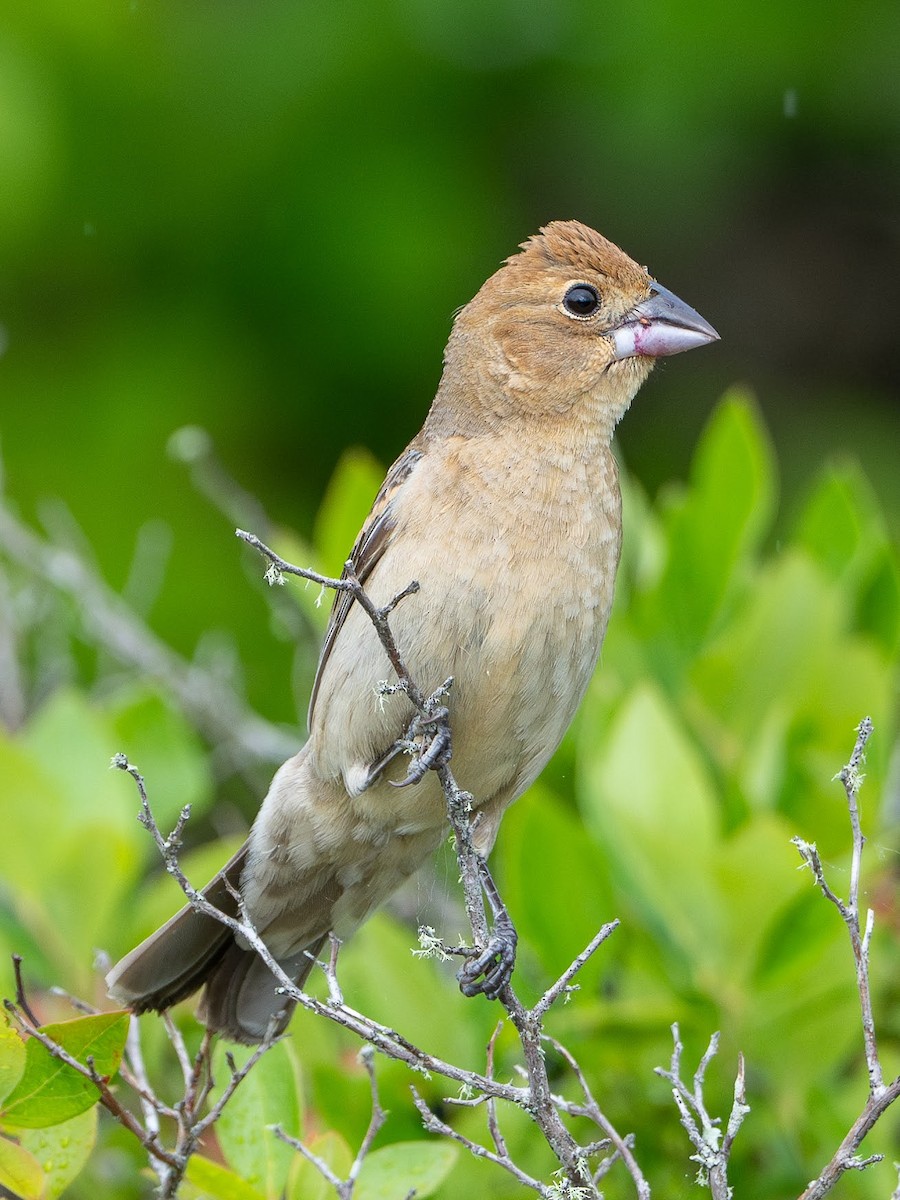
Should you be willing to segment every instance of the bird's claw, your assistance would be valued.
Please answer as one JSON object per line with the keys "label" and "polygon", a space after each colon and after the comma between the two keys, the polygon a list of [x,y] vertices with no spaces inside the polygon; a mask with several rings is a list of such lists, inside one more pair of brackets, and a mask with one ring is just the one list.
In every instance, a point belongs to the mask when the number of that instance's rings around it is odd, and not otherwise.
{"label": "bird's claw", "polygon": [[416,757],[411,760],[405,778],[398,781],[391,781],[393,786],[399,788],[405,787],[418,783],[430,770],[449,762],[452,752],[450,727],[448,723],[449,711],[445,708],[441,708],[428,718],[422,720],[421,725],[435,725],[435,730],[428,743]]}
{"label": "bird's claw", "polygon": [[516,960],[517,934],[512,922],[508,918],[497,923],[492,932],[487,945],[479,952],[464,963],[457,974],[460,990],[467,998],[482,994],[491,1000],[497,999],[503,988],[509,983]]}

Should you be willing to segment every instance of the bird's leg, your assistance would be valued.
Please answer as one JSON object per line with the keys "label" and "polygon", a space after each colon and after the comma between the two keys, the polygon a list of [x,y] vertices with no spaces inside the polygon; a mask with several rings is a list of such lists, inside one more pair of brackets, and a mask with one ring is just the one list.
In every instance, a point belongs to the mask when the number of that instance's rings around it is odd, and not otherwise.
{"label": "bird's leg", "polygon": [[510,980],[516,959],[517,932],[507,909],[498,891],[485,858],[478,854],[478,863],[482,886],[493,916],[493,924],[487,945],[464,963],[457,975],[461,992],[468,997],[483,994],[489,999],[497,999],[500,993]]}

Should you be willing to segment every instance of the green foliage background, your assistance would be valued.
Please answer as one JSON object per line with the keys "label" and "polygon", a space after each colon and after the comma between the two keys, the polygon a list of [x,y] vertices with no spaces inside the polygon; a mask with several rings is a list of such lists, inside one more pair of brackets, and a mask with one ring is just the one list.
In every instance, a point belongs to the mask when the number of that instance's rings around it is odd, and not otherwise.
{"label": "green foliage background", "polygon": [[[594,3],[298,2],[205,4],[46,0],[0,8],[0,428],[8,504],[86,556],[165,640],[299,736],[324,613],[311,592],[272,598],[232,538],[238,522],[272,537],[294,561],[338,569],[387,463],[417,428],[435,386],[450,314],[517,243],[549,218],[579,216],[619,242],[720,328],[720,346],[659,367],[621,428],[620,456],[627,462],[625,559],[602,665],[577,724],[543,779],[506,819],[496,860],[522,935],[522,986],[539,992],[612,914],[625,922],[552,1027],[584,1062],[614,1120],[635,1132],[658,1195],[689,1194],[685,1149],[665,1087],[651,1072],[669,1056],[668,1023],[679,1019],[693,1057],[722,1028],[721,1109],[738,1048],[747,1054],[754,1111],[738,1145],[737,1194],[776,1198],[799,1190],[843,1134],[864,1096],[849,953],[842,928],[797,868],[791,835],[817,840],[843,888],[848,836],[840,789],[829,780],[848,756],[854,724],[868,711],[876,722],[863,808],[869,837],[867,899],[879,911],[876,982],[888,1065],[897,1068],[895,729],[900,491],[894,284],[900,273],[900,87],[895,64],[900,8],[886,1],[774,7],[660,3],[617,13]],[[24,693],[23,721],[0,739],[0,950],[24,953],[29,982],[100,997],[91,962],[96,947],[120,954],[178,903],[136,822],[129,781],[105,769],[111,753],[124,749],[145,773],[162,823],[193,803],[191,877],[211,874],[240,837],[266,784],[267,768],[224,763],[162,692],[96,646],[70,602],[0,551],[0,630],[13,631]],[[453,890],[453,868],[443,860],[392,915],[379,915],[345,951],[344,977],[352,1001],[459,1061],[480,1065],[494,1010],[463,1001],[440,966],[411,960],[409,926]],[[296,1055],[279,1086],[323,1151],[341,1163],[366,1126],[368,1089],[344,1038],[298,1018]],[[101,1125],[101,1141],[70,1196],[148,1194],[127,1138]],[[517,1189],[488,1166],[460,1158],[436,1195],[512,1197]],[[388,1142],[422,1139],[402,1070],[383,1066]],[[524,1122],[509,1117],[507,1135],[527,1168],[551,1170]],[[894,1186],[886,1166],[841,1184],[846,1196],[883,1197]],[[61,1002],[37,993],[46,1020],[69,1016]],[[752,387],[714,409],[714,400],[737,379]],[[150,1056],[161,1072],[162,1041],[149,1021]],[[297,1165],[292,1197],[316,1195]],[[208,429],[216,456],[197,432],[169,440],[184,425]],[[79,1114],[79,1138],[94,1137],[94,1114]],[[457,1121],[473,1133],[481,1116],[462,1111]],[[239,1149],[226,1162],[249,1178]]]}
{"label": "green foliage background", "polygon": [[624,15],[591,0],[349,0],[323,5],[304,0],[82,0],[0,4],[0,311],[7,351],[0,359],[0,430],[9,490],[30,518],[57,496],[67,503],[111,582],[126,581],[137,528],[171,564],[158,595],[145,578],[139,590],[159,632],[186,653],[213,628],[237,639],[252,702],[274,719],[293,722],[303,706],[278,670],[279,650],[261,643],[262,605],[237,602],[232,588],[197,590],[234,552],[227,526],[198,501],[184,470],[165,455],[170,434],[187,423],[208,427],[227,468],[284,524],[307,531],[339,456],[353,442],[389,463],[417,429],[435,388],[451,315],[518,242],[552,217],[580,217],[618,242],[712,321],[723,335],[720,346],[659,368],[621,429],[622,455],[650,491],[683,472],[714,399],[737,380],[753,386],[779,448],[789,515],[798,490],[828,454],[850,452],[863,460],[897,530],[900,500],[896,281],[900,274],[900,84],[895,67],[900,11],[893,0],[851,0],[771,6],[656,0]]}

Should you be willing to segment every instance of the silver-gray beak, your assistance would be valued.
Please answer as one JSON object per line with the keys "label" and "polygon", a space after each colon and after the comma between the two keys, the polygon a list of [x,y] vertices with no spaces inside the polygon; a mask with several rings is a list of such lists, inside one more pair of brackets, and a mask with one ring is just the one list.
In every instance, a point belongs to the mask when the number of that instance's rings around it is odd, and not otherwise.
{"label": "silver-gray beak", "polygon": [[616,360],[640,356],[653,358],[673,355],[720,339],[718,333],[699,313],[663,286],[654,281],[651,284],[651,295],[633,308],[610,334],[614,343]]}

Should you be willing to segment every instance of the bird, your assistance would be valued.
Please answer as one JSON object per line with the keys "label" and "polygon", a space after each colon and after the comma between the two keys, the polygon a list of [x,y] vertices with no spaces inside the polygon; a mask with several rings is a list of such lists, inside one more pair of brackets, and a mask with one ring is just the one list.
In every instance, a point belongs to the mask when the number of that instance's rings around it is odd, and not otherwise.
{"label": "bird", "polygon": [[[390,468],[350,555],[353,570],[375,604],[384,605],[415,580],[420,586],[391,612],[391,630],[410,675],[426,695],[453,677],[446,699],[455,779],[472,797],[472,838],[483,872],[505,810],[536,779],[561,741],[595,672],[610,614],[622,536],[620,490],[612,434],[657,360],[718,340],[716,329],[611,241],[577,220],[555,220],[522,243],[455,316],[437,391],[422,428]],[[244,846],[202,892],[230,916],[243,909],[286,974],[301,987],[329,934],[345,939],[429,858],[448,831],[445,799],[434,771],[409,772],[401,744],[414,714],[408,695],[385,686],[395,675],[369,618],[348,593],[336,593],[312,691],[308,741],[276,773]],[[227,1040],[253,1044],[286,1027],[292,1010],[263,959],[223,925],[187,906],[117,964],[106,978],[110,996],[136,1013],[167,1008],[204,987],[198,1017]],[[463,991],[496,997],[512,969],[509,953],[491,953],[460,973]]]}

